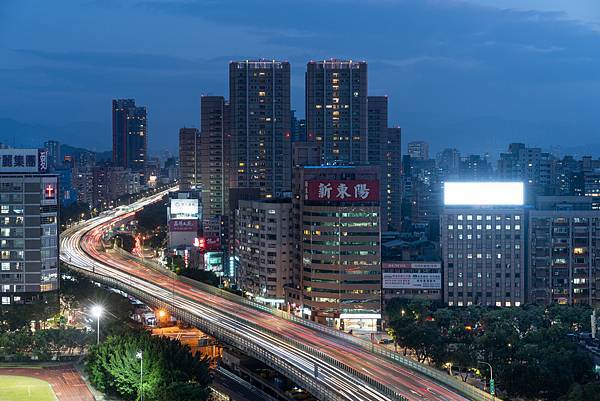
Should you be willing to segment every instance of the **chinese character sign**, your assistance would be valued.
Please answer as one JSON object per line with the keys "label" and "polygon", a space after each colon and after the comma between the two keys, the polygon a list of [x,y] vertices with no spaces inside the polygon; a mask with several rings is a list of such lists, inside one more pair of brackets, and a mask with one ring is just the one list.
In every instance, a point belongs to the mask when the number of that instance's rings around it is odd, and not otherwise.
{"label": "chinese character sign", "polygon": [[316,201],[349,202],[375,202],[379,200],[379,185],[378,181],[370,180],[313,180],[309,181],[305,181],[305,192],[304,196],[305,200]]}

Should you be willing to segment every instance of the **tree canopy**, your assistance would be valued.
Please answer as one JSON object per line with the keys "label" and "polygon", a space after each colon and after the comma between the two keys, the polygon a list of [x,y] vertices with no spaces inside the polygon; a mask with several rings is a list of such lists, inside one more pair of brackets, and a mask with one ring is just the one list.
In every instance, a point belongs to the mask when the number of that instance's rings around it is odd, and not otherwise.
{"label": "tree canopy", "polygon": [[478,373],[489,379],[488,367],[480,361],[490,362],[494,369],[494,377],[498,387],[508,396],[540,400],[557,400],[573,389],[580,392],[587,391],[585,385],[593,379],[593,366],[589,355],[581,351],[567,334],[581,332],[588,325],[591,309],[584,306],[569,306],[555,305],[547,307],[529,305],[521,308],[485,308],[476,306],[464,308],[437,308],[426,300],[393,304],[389,309],[389,330],[397,346],[403,349],[404,353],[412,352],[420,362],[428,362],[434,365],[450,367],[465,380],[469,371]]}
{"label": "tree canopy", "polygon": [[[86,361],[86,367],[93,385],[101,391],[119,396],[125,400],[139,400],[143,388],[144,399],[150,401],[206,400],[210,393],[209,385],[211,381],[208,369],[208,359],[200,357],[199,354],[192,355],[188,346],[182,345],[179,341],[161,337],[154,337],[145,332],[132,331],[120,336],[110,336],[98,346],[92,348]],[[136,357],[141,350],[143,359]],[[141,367],[143,371],[143,383],[140,373]]]}

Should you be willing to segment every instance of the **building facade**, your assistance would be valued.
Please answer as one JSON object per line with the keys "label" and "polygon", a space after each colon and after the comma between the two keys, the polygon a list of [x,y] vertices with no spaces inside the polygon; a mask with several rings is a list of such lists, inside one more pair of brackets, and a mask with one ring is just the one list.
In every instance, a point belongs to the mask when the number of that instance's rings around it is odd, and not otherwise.
{"label": "building facade", "polygon": [[577,196],[538,197],[536,209],[529,212],[529,241],[530,245],[529,258],[529,302],[541,304],[586,304],[596,307],[600,304],[600,212],[593,209],[593,198]]}
{"label": "building facade", "polygon": [[224,216],[228,214],[230,163],[230,144],[231,140],[230,127],[230,110],[229,105],[222,96],[202,96],[201,101],[201,119],[200,152],[199,162],[200,166],[200,178],[202,195],[203,217],[202,229],[204,237],[211,240],[220,242],[223,235],[227,228],[222,226],[227,220]]}
{"label": "building facade", "polygon": [[374,166],[319,167],[299,167],[295,169],[293,202],[295,241],[298,245],[294,268],[293,284],[298,280],[299,299],[291,299],[287,302],[299,304],[303,314],[315,320],[345,329],[356,329],[375,330],[381,315],[381,266],[379,188],[379,177],[378,168]]}
{"label": "building facade", "polygon": [[444,190],[444,206],[440,219],[442,261],[444,265],[444,302],[449,306],[467,306],[474,305],[510,307],[523,305],[526,297],[525,284],[526,269],[525,248],[526,229],[525,224],[525,211],[523,205],[523,183],[468,183],[446,182]]}
{"label": "building facade", "polygon": [[409,142],[407,146],[408,154],[411,158],[418,160],[429,160],[429,143],[422,141],[412,141],[414,142]]}
{"label": "building facade", "polygon": [[0,294],[2,306],[16,304],[43,302],[56,298],[59,287],[59,253],[58,228],[59,194],[58,176],[45,173],[48,169],[46,152],[35,149],[1,149],[0,154],[1,165],[0,170]]}
{"label": "building facade", "polygon": [[394,299],[398,299],[411,300],[415,299],[437,301],[441,301],[442,289],[442,275],[441,262],[437,261],[423,262],[425,261],[387,261],[382,263],[382,278],[383,302],[386,303]]}
{"label": "building facade", "polygon": [[179,183],[181,190],[197,189],[200,185],[200,131],[196,128],[181,128],[179,131]]}
{"label": "building facade", "polygon": [[288,284],[291,279],[292,259],[294,254],[292,216],[292,207],[291,200],[275,200],[251,201],[243,200],[239,202],[236,219],[236,246],[239,259],[239,267],[238,284],[243,291],[257,300],[275,306],[283,303],[285,298],[284,286]]}
{"label": "building facade", "polygon": [[368,158],[367,63],[348,60],[327,60],[325,61],[312,61],[307,64],[306,81],[306,112],[307,140],[318,144],[321,150],[323,163],[328,165],[343,164],[367,164]]}
{"label": "building facade", "polygon": [[147,115],[145,107],[136,107],[134,99],[113,99],[112,104],[113,151],[113,165],[130,169],[136,172],[144,172],[145,166],[147,159]]}
{"label": "building facade", "polygon": [[287,61],[245,61],[231,62],[229,66],[231,121],[231,165],[230,188],[257,188],[263,198],[280,197],[291,190],[291,140],[290,77],[290,65]]}

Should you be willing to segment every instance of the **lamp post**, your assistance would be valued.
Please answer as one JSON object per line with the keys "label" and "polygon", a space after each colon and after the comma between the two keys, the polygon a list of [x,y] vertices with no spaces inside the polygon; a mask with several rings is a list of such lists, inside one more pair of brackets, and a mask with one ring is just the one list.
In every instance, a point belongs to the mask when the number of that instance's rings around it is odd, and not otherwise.
{"label": "lamp post", "polygon": [[136,353],[136,358],[140,359],[140,400],[143,401],[143,354],[141,350]]}
{"label": "lamp post", "polygon": [[94,305],[91,309],[91,311],[92,315],[96,318],[97,322],[97,345],[99,345],[100,339],[100,318],[103,312],[103,310],[102,306],[98,305]]}
{"label": "lamp post", "polygon": [[478,364],[483,364],[487,365],[490,369],[490,379],[489,384],[490,394],[492,395],[492,399],[495,400],[495,383],[493,377],[493,369],[492,365],[487,362],[483,361],[477,361]]}

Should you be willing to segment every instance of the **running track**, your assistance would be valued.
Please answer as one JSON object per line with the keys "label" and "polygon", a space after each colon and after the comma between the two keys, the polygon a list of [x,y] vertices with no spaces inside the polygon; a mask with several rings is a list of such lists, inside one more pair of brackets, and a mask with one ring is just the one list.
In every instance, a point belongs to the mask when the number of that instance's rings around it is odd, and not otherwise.
{"label": "running track", "polygon": [[59,401],[95,401],[94,397],[77,371],[71,365],[63,365],[59,366],[36,368],[0,368],[0,375],[22,376],[36,378],[50,383]]}

